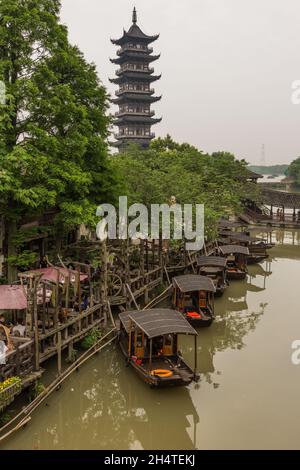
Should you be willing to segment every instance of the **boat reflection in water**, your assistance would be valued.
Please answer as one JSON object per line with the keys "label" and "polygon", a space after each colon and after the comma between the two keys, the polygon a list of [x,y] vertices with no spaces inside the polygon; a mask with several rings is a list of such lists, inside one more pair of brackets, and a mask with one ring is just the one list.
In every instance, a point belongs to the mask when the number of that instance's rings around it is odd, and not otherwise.
{"label": "boat reflection in water", "polygon": [[[217,388],[219,384],[218,376],[221,375],[221,371],[216,370],[214,364],[214,357],[216,353],[224,351],[228,349],[234,350],[238,350],[245,347],[244,339],[251,332],[255,330],[260,319],[264,314],[268,304],[259,302],[255,311],[249,311],[247,300],[248,293],[260,293],[266,290],[267,284],[267,278],[272,274],[271,267],[271,261],[267,260],[262,264],[253,265],[249,266],[247,280],[236,282],[231,282],[226,291],[226,295],[216,300],[215,305],[216,318],[215,322],[210,330],[202,330],[199,332],[198,361],[198,369],[201,379]],[[189,351],[183,347],[184,355],[188,355]]]}
{"label": "boat reflection in water", "polygon": [[[49,398],[47,406],[43,406],[33,415],[29,425],[12,436],[1,445],[1,449],[190,449],[198,448],[209,449],[292,449],[299,448],[300,417],[299,398],[299,368],[291,363],[291,344],[298,336],[300,329],[299,304],[299,287],[300,233],[287,232],[283,236],[284,244],[275,246],[270,252],[268,260],[259,265],[249,266],[246,280],[232,282],[215,304],[215,320],[211,327],[198,330],[197,363],[201,381],[187,386],[153,390],[146,386],[127,364],[118,347],[114,345],[94,358],[66,381],[60,391]],[[193,367],[193,340],[179,335],[179,348],[186,362]],[[279,230],[272,237],[283,237]],[[278,397],[285,406],[278,406]],[[171,308],[167,300],[164,307]],[[289,309],[285,308],[288,297]]]}

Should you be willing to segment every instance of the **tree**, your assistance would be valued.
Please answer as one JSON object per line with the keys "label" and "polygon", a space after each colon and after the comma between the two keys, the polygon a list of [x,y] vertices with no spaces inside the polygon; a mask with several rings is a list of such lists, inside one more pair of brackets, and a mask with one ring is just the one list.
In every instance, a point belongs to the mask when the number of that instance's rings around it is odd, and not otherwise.
{"label": "tree", "polygon": [[6,103],[1,106],[0,135],[0,213],[4,214],[7,233],[8,278],[13,281],[16,276],[16,266],[18,229],[24,217],[36,216],[53,207],[58,213],[54,222],[59,228],[59,233],[80,223],[93,224],[96,204],[113,197],[114,181],[107,155],[107,140],[109,119],[106,115],[107,105],[106,91],[99,80],[94,66],[87,63],[78,49],[69,45],[66,27],[59,23],[60,2],[56,0],[0,0],[0,77],[6,85]]}
{"label": "tree", "polygon": [[168,202],[171,196],[175,196],[179,204],[193,203],[194,204],[205,204],[205,228],[207,237],[211,239],[215,238],[218,219],[226,213],[239,213],[242,209],[242,200],[250,196],[255,200],[258,193],[257,185],[247,182],[248,171],[246,162],[236,160],[232,154],[224,152],[218,152],[211,155],[205,154],[189,144],[177,144],[168,135],[166,139],[158,139],[153,142],[149,150],[143,151],[133,146],[129,148],[128,152],[114,158],[114,167],[126,184],[123,192],[128,195],[130,203],[143,203],[147,205]]}
{"label": "tree", "polygon": [[300,157],[299,157],[293,161],[290,165],[288,169],[288,176],[290,176],[294,178],[297,185],[300,185]]}

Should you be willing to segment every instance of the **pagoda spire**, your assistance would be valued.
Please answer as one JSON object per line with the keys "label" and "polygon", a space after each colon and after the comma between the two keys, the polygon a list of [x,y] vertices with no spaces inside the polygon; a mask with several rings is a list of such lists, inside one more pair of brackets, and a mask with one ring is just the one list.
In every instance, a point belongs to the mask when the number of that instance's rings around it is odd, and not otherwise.
{"label": "pagoda spire", "polygon": [[137,14],[136,7],[134,7],[132,19],[133,24],[136,24],[137,22]]}

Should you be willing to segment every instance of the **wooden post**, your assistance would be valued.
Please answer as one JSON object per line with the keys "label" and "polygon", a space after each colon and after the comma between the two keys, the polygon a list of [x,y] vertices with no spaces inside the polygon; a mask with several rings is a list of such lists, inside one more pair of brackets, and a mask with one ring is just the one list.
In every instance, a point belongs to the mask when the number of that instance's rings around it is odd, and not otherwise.
{"label": "wooden post", "polygon": [[58,374],[60,377],[62,368],[61,354],[62,344],[61,337],[61,333],[60,330],[57,334],[57,360]]}
{"label": "wooden post", "polygon": [[91,270],[91,266],[89,266],[88,269],[89,288],[90,302],[90,307],[93,307],[94,305],[94,297],[93,292],[92,279]]}
{"label": "wooden post", "polygon": [[70,272],[69,274],[65,279],[66,290],[65,297],[65,308],[68,309],[69,307],[70,288]]}
{"label": "wooden post", "polygon": [[130,318],[129,325],[129,333],[128,350],[128,356],[130,359],[131,355],[131,350],[132,334],[132,322]]}
{"label": "wooden post", "polygon": [[195,350],[194,363],[194,372],[196,376],[198,364],[197,363],[197,335],[195,335],[194,338],[194,346]]}
{"label": "wooden post", "polygon": [[34,327],[34,333],[35,353],[35,371],[39,371],[39,341],[38,322],[37,301],[37,288],[39,280],[37,278],[34,284],[33,303],[33,307]]}
{"label": "wooden post", "polygon": [[149,252],[148,239],[146,239],[146,269],[148,273],[149,271]]}
{"label": "wooden post", "polygon": [[155,263],[155,240],[152,240],[152,269],[154,269]]}
{"label": "wooden post", "polygon": [[80,272],[80,266],[77,266],[77,280],[78,284],[77,285],[78,291],[78,295],[79,313],[83,312],[82,311],[82,301],[81,303],[82,297],[81,289]]}
{"label": "wooden post", "polygon": [[68,345],[68,361],[71,362],[73,357],[73,341],[70,341]]}
{"label": "wooden post", "polygon": [[43,334],[45,334],[46,326],[46,286],[44,282],[43,285],[43,303],[42,320],[42,328]]}
{"label": "wooden post", "polygon": [[144,239],[140,239],[140,275],[142,278],[142,285],[146,284],[145,283],[145,243]]}
{"label": "wooden post", "polygon": [[60,272],[58,268],[57,271],[57,276],[55,288],[55,303],[54,322],[54,328],[56,329],[58,326],[58,318],[59,300],[59,282]]}
{"label": "wooden post", "polygon": [[150,344],[150,350],[149,365],[149,371],[151,371],[152,367],[152,357],[153,341],[151,337]]}

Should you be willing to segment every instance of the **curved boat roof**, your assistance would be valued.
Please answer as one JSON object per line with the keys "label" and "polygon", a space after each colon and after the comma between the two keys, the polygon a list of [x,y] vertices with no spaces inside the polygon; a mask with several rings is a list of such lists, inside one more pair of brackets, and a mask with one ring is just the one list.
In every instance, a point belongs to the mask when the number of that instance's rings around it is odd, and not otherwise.
{"label": "curved boat roof", "polygon": [[143,310],[129,311],[119,314],[119,318],[128,334],[130,330],[130,322],[134,323],[139,328],[144,332],[149,339],[169,334],[180,334],[197,335],[197,333],[194,329],[183,316],[183,315],[175,310],[169,309],[150,309],[148,310]]}
{"label": "curved boat roof", "polygon": [[239,254],[250,255],[249,250],[248,248],[244,246],[234,245],[227,245],[223,246],[220,246],[219,248],[222,254],[225,255],[235,254]]}
{"label": "curved boat roof", "polygon": [[197,263],[199,267],[216,267],[225,268],[226,266],[226,261],[223,257],[211,256],[201,256],[197,258]]}
{"label": "curved boat roof", "polygon": [[212,280],[206,276],[189,274],[185,275],[179,276],[173,278],[173,286],[178,288],[182,292],[186,292],[201,291],[216,292],[216,289]]}

